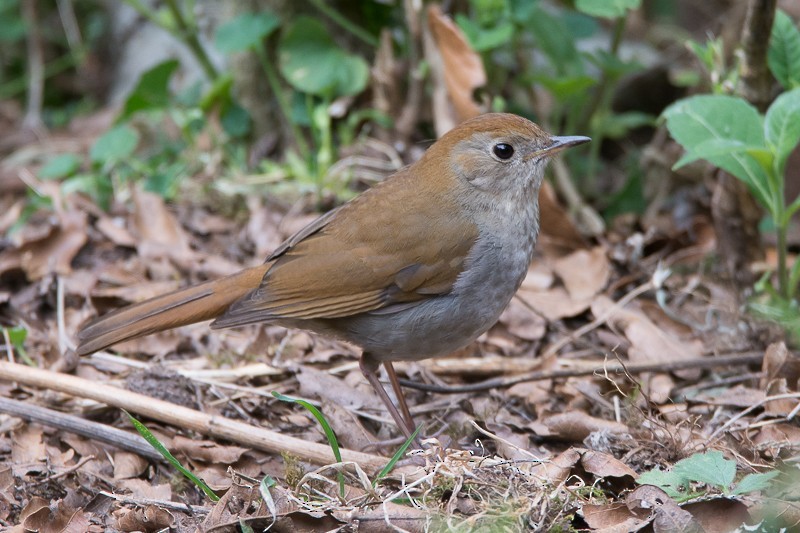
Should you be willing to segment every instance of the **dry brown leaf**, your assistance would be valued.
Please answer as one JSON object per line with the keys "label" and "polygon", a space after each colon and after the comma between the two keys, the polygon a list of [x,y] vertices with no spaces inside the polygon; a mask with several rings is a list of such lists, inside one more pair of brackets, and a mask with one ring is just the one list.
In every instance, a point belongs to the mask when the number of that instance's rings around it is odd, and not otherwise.
{"label": "dry brown leaf", "polygon": [[[592,312],[595,317],[607,316],[608,311],[612,309],[608,321],[617,327],[622,328],[631,344],[628,354],[630,361],[638,363],[681,360],[698,358],[702,355],[703,343],[698,340],[684,341],[666,332],[657,326],[648,318],[640,312],[625,308],[620,308],[610,299],[604,296],[599,296],[592,302]],[[700,374],[699,370],[676,372],[686,379],[696,379]]]}
{"label": "dry brown leaf", "polygon": [[598,505],[584,504],[581,509],[584,519],[591,530],[603,533],[628,533],[632,531],[638,531],[642,525],[647,524],[647,520],[643,520],[635,515],[630,511],[625,503],[615,502],[613,503]]}
{"label": "dry brown leaf", "polygon": [[499,319],[506,327],[509,332],[519,338],[531,341],[540,339],[545,335],[547,323],[544,318],[540,315],[534,312],[517,299],[512,299],[509,305],[504,311]]}
{"label": "dry brown leaf", "polygon": [[531,473],[543,482],[558,485],[564,482],[569,476],[572,470],[581,458],[580,452],[574,448],[570,448],[553,458],[545,461],[532,467]]}
{"label": "dry brown leaf", "polygon": [[336,403],[344,407],[354,409],[360,409],[364,407],[371,407],[382,404],[376,394],[366,389],[352,387],[342,380],[325,372],[320,371],[308,366],[301,366],[298,378],[300,385],[300,394],[305,397],[317,397],[332,403]]}
{"label": "dry brown leaf", "polygon": [[531,291],[521,287],[517,294],[517,298],[521,299],[528,305],[542,315],[549,321],[555,321],[564,318],[577,316],[585,312],[590,306],[592,302],[591,298],[580,300],[573,300],[568,293],[563,287],[555,287],[550,289],[542,291]]}
{"label": "dry brown leaf", "polygon": [[120,509],[117,514],[117,526],[120,530],[133,532],[138,531],[158,531],[171,529],[175,522],[175,518],[168,510],[152,505],[148,505],[143,508],[138,508],[130,509],[126,508]]}
{"label": "dry brown leaf", "polygon": [[139,477],[147,470],[150,464],[148,460],[139,455],[133,453],[122,451],[118,451],[114,453],[113,467],[114,465],[114,479],[126,479]]}
{"label": "dry brown leaf", "polygon": [[64,501],[59,501],[39,508],[24,519],[23,524],[27,530],[42,533],[85,533],[89,525],[89,520],[87,515],[82,509],[68,508]]}
{"label": "dry brown leaf", "polygon": [[134,248],[136,243],[135,239],[125,226],[124,219],[105,216],[98,219],[95,223],[95,227],[114,244],[120,246]]}
{"label": "dry brown leaf", "polygon": [[46,448],[43,439],[43,429],[37,425],[28,424],[13,433],[12,438],[11,461],[15,472],[15,476],[19,477],[30,471],[42,471],[46,470],[45,462],[47,458]]}
{"label": "dry brown leaf", "polygon": [[745,523],[751,523],[751,519],[747,505],[741,501],[721,497],[710,500],[687,504],[682,506],[684,510],[689,512],[706,533],[726,533],[734,531]]}
{"label": "dry brown leaf", "polygon": [[179,265],[188,268],[197,258],[197,254],[190,248],[188,236],[176,218],[167,208],[162,197],[156,194],[134,188],[134,215],[133,222],[138,236],[137,249],[140,255],[145,258],[154,259],[170,258]]}
{"label": "dry brown leaf", "polygon": [[629,432],[627,425],[618,422],[606,420],[594,417],[582,412],[576,411],[571,411],[549,416],[537,422],[536,427],[544,426],[547,431],[543,436],[547,436],[554,437],[569,441],[577,442],[581,442],[592,433],[596,431],[603,431],[620,434]]}
{"label": "dry brown leaf", "polygon": [[[18,232],[15,236],[16,248],[10,248],[0,253],[0,272],[16,268],[24,270],[29,280],[38,280],[51,273],[66,275],[71,272],[71,263],[75,256],[87,241],[87,214],[79,211],[66,211],[58,213],[56,219],[30,233]],[[29,225],[24,228],[35,228]]]}
{"label": "dry brown leaf", "polygon": [[479,115],[484,111],[473,99],[473,94],[476,89],[486,84],[486,76],[481,58],[471,47],[460,28],[447,16],[443,14],[440,7],[434,4],[429,7],[427,11],[429,26],[442,61],[443,79],[456,115],[456,124]]}
{"label": "dry brown leaf", "polygon": [[767,396],[763,391],[747,387],[740,385],[724,389],[719,392],[710,391],[702,392],[692,399],[693,402],[701,402],[713,405],[718,405],[745,408],[749,407],[764,400]]}
{"label": "dry brown leaf", "polygon": [[188,439],[188,438],[178,435],[173,438],[173,449],[184,454],[191,459],[208,463],[229,465],[239,460],[243,454],[247,452],[249,448],[227,445],[222,445],[213,441]]}
{"label": "dry brown leaf", "polygon": [[638,478],[638,474],[634,470],[611,455],[606,453],[591,450],[587,450],[582,454],[581,463],[585,470],[599,478],[604,478],[613,477],[617,478],[627,476],[633,479]]}
{"label": "dry brown leaf", "polygon": [[119,486],[129,491],[134,498],[143,499],[170,501],[172,497],[172,490],[169,483],[154,484],[149,481],[141,479],[133,478],[118,481]]}
{"label": "dry brown leaf", "polygon": [[601,292],[607,285],[611,271],[605,248],[600,245],[589,250],[578,250],[554,261],[554,270],[564,284],[572,300],[582,300],[590,298]]}
{"label": "dry brown leaf", "polygon": [[780,342],[771,344],[767,347],[762,365],[764,375],[761,380],[761,387],[765,389],[772,380],[779,378],[784,379],[790,390],[794,391],[798,391],[798,380],[800,380],[800,358],[794,353],[789,351],[784,342]]}

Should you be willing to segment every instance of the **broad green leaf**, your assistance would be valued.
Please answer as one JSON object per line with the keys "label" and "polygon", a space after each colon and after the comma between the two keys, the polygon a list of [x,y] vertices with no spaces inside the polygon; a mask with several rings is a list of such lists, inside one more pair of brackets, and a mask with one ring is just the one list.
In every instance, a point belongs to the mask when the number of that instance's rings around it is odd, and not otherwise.
{"label": "broad green leaf", "polygon": [[507,44],[512,38],[514,31],[514,25],[510,22],[504,22],[492,27],[482,27],[462,14],[456,14],[456,20],[457,24],[463,31],[474,50],[480,52],[491,50]]}
{"label": "broad green leaf", "polygon": [[279,46],[279,66],[282,74],[295,89],[302,92],[329,98],[357,94],[365,88],[368,80],[369,70],[366,61],[359,56],[348,54],[334,43],[323,24],[317,20],[306,16],[300,16],[282,34]]}
{"label": "broad green leaf", "polygon": [[714,450],[701,454],[695,454],[676,463],[671,471],[693,481],[700,482],[719,488],[727,492],[734,480],[736,473],[736,465],[735,461],[724,458],[722,452]]}
{"label": "broad green leaf", "polygon": [[136,86],[127,99],[120,117],[124,119],[139,111],[155,109],[162,109],[170,105],[169,79],[180,64],[175,59],[162,62],[142,74]]}
{"label": "broad green leaf", "polygon": [[541,76],[537,75],[531,77],[531,80],[536,82],[546,88],[557,100],[562,102],[575,95],[583,92],[597,84],[597,76],[579,75],[572,76],[568,75],[560,76]]}
{"label": "broad green leaf", "polygon": [[782,176],[786,160],[800,141],[800,87],[782,94],[774,101],[766,113],[765,124],[765,133],[767,141],[774,147],[780,173]]}
{"label": "broad green leaf", "polygon": [[565,37],[570,34],[569,29],[563,21],[538,6],[535,12],[528,21],[526,28],[533,34],[536,41],[536,47],[547,56],[553,68],[558,75],[577,75],[585,73],[583,63],[573,40]]}
{"label": "broad green leaf", "polygon": [[227,54],[244,51],[261,45],[262,41],[280,25],[280,19],[270,11],[264,11],[254,14],[242,14],[222,25],[217,30],[215,36],[215,45],[222,52]]}
{"label": "broad green leaf", "polygon": [[251,118],[249,113],[241,106],[237,104],[231,104],[226,110],[221,117],[220,121],[224,129],[231,137],[238,138],[242,138],[250,132],[251,126]]}
{"label": "broad green leaf", "polygon": [[669,471],[651,470],[651,471],[643,473],[637,478],[636,482],[641,485],[653,485],[658,487],[665,491],[671,498],[678,499],[686,496],[688,493],[689,484],[691,480],[680,473],[678,473],[673,470]]}
{"label": "broad green leaf", "polygon": [[787,90],[800,86],[800,32],[791,19],[784,11],[778,10],[775,15],[768,51],[768,65],[771,71],[780,84]]}
{"label": "broad green leaf", "polygon": [[751,492],[762,491],[769,487],[771,480],[781,473],[777,470],[773,470],[768,472],[748,474],[736,485],[732,491],[732,495],[743,495]]}
{"label": "broad green leaf", "polygon": [[38,175],[40,179],[60,179],[72,175],[80,168],[81,158],[74,154],[68,153],[66,154],[61,154],[51,159],[39,170]]}
{"label": "broad green leaf", "polygon": [[758,159],[769,158],[763,161],[762,166],[769,166],[771,163],[771,157],[772,153],[768,150],[762,147],[748,145],[740,141],[731,139],[719,139],[715,138],[706,140],[691,148],[674,164],[673,169],[678,169],[686,165],[701,159],[709,160],[717,156],[735,154],[748,154]]}
{"label": "broad green leaf", "polygon": [[[742,99],[724,95],[700,95],[681,100],[667,108],[663,114],[667,122],[667,127],[673,138],[687,150],[691,151],[697,146],[711,139],[738,141],[748,146],[767,149],[762,118],[754,107]],[[756,159],[745,153],[716,154],[707,158],[709,162],[725,170],[745,182],[762,205],[769,206],[773,203],[768,185],[769,176]]]}
{"label": "broad green leaf", "polygon": [[633,129],[644,126],[653,125],[655,118],[651,115],[640,112],[630,111],[619,113],[604,113],[598,114],[598,123],[592,124],[607,137],[613,139],[619,139],[625,136]]}
{"label": "broad green leaf", "polygon": [[590,16],[608,18],[618,18],[624,16],[628,10],[634,10],[639,8],[641,4],[641,0],[576,0],[575,5],[576,9]]}
{"label": "broad green leaf", "polygon": [[102,164],[112,161],[124,159],[130,157],[133,153],[137,146],[139,141],[139,135],[136,130],[126,124],[121,124],[113,128],[100,137],[90,149],[90,157],[92,162]]}

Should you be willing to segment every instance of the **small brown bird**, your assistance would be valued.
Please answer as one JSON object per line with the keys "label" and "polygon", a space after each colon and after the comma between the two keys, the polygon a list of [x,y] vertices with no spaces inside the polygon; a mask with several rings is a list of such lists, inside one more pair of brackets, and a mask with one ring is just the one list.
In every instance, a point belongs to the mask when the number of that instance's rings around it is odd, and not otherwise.
{"label": "small brown bird", "polygon": [[[462,123],[433,144],[419,161],[406,167],[349,202],[315,220],[283,243],[260,265],[218,280],[202,283],[117,310],[90,323],[78,335],[80,355],[90,354],[122,341],[213,318],[212,329],[265,322],[307,330],[351,342],[363,349],[359,366],[404,434],[409,437],[415,428],[391,362],[424,359],[448,354],[472,342],[495,323],[523,280],[531,260],[539,228],[538,195],[547,159],[565,148],[590,141],[587,137],[553,137],[525,118],[509,114],[486,114]],[[375,370],[383,362],[400,406],[399,412],[379,381]]]}

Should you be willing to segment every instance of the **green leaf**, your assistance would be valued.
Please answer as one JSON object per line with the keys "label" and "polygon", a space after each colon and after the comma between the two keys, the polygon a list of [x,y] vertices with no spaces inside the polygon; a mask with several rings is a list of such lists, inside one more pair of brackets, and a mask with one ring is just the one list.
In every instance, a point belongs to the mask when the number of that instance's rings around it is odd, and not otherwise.
{"label": "green leaf", "polygon": [[180,472],[199,488],[213,501],[219,501],[219,498],[208,485],[183,466],[167,449],[149,430],[148,428],[129,413],[123,410],[135,428],[146,441]]}
{"label": "green leaf", "polygon": [[22,347],[27,337],[27,329],[21,326],[15,326],[17,327],[4,328],[8,334],[9,340],[14,347],[17,348]]}
{"label": "green leaf", "polygon": [[734,488],[731,493],[734,495],[743,495],[751,492],[762,491],[768,488],[771,480],[780,474],[780,471],[776,470],[766,472],[749,474],[743,478]]}
{"label": "green leaf", "polygon": [[38,175],[41,179],[59,179],[67,177],[75,173],[80,167],[82,159],[75,154],[67,153],[69,154],[61,154],[51,159],[39,170]]}
{"label": "green leaf", "polygon": [[[738,141],[750,147],[767,149],[762,118],[756,109],[741,98],[723,95],[700,95],[681,100],[667,108],[663,114],[667,122],[667,127],[673,138],[687,150],[691,151],[697,146],[712,139]],[[770,206],[772,202],[769,186],[769,175],[755,158],[745,153],[725,153],[708,156],[707,161],[725,170],[745,182],[762,205]]]}
{"label": "green leaf", "polygon": [[688,493],[689,484],[691,480],[685,476],[675,471],[669,471],[653,470],[641,474],[636,481],[639,485],[653,485],[658,487],[665,491],[672,499],[679,499],[685,497]]}
{"label": "green leaf", "polygon": [[60,188],[62,195],[67,196],[74,192],[81,192],[86,194],[94,200],[102,209],[107,210],[110,208],[113,192],[111,181],[108,177],[99,175],[82,173],[69,177],[63,181]]}
{"label": "green leaf", "polygon": [[415,430],[406,440],[400,448],[395,453],[390,460],[381,470],[377,475],[372,484],[373,487],[392,470],[397,462],[404,456],[407,449],[416,438],[423,426],[418,426]]}
{"label": "green leaf", "polygon": [[653,125],[655,118],[651,115],[640,112],[630,111],[619,113],[604,113],[598,114],[598,123],[594,124],[598,130],[602,132],[604,137],[615,139],[619,139],[625,136],[630,130],[644,126]]}
{"label": "green leaf", "polygon": [[510,42],[514,32],[514,25],[510,22],[502,22],[495,26],[491,27],[482,27],[477,24],[462,14],[457,14],[455,18],[458,25],[463,31],[475,51],[482,52],[498,48]]}
{"label": "green leaf", "polygon": [[784,11],[778,10],[775,15],[768,51],[768,65],[771,71],[780,84],[787,90],[800,86],[800,32],[791,19]]}
{"label": "green leaf", "polygon": [[537,48],[546,55],[557,75],[579,75],[584,73],[583,63],[573,40],[564,37],[571,34],[564,21],[550,14],[538,5],[534,14],[529,20],[526,27],[534,35]]}
{"label": "green leaf", "polygon": [[641,4],[641,0],[576,0],[575,5],[577,10],[591,16],[607,18],[618,18],[624,16],[627,11],[638,9]]}
{"label": "green leaf", "polygon": [[[284,395],[273,390],[272,395],[278,400],[291,403],[296,403],[308,410],[321,426],[332,450],[334,457],[337,462],[342,462],[342,458],[338,441],[333,430],[322,412],[310,403],[304,400]],[[340,489],[340,494],[343,498],[345,493],[344,478],[340,472],[338,478]]]}
{"label": "green leaf", "polygon": [[714,138],[702,142],[685,153],[673,166],[675,170],[700,159],[704,159],[709,160],[717,156],[729,154],[749,154],[759,159],[767,158],[762,164],[762,166],[771,164],[772,153],[768,150],[762,147],[748,145],[740,141],[731,139],[720,139]]}
{"label": "green leaf", "polygon": [[155,66],[141,75],[137,84],[133,91],[127,98],[120,118],[124,119],[139,111],[155,109],[162,109],[170,105],[169,79],[179,66],[179,62],[173,59],[165,61]]}
{"label": "green leaf", "polygon": [[724,458],[722,452],[714,450],[701,454],[695,454],[676,463],[673,468],[672,472],[692,481],[701,482],[721,489],[725,492],[729,491],[730,486],[733,482],[736,474],[736,465],[735,461]]}
{"label": "green leaf", "polygon": [[323,24],[317,20],[306,16],[300,16],[282,34],[279,46],[279,65],[281,73],[294,88],[301,92],[328,98],[357,94],[365,88],[369,77],[369,69],[365,60],[359,56],[348,54],[334,43]]}
{"label": "green leaf", "polygon": [[247,110],[235,103],[229,106],[221,117],[221,123],[226,133],[232,137],[237,138],[241,138],[245,136],[250,132],[251,126],[251,118]]}
{"label": "green leaf", "polygon": [[782,176],[786,161],[800,141],[800,87],[782,94],[774,101],[766,113],[765,122],[765,130],[766,140],[774,147],[780,175]]}
{"label": "green leaf", "polygon": [[254,14],[242,14],[222,25],[217,30],[215,36],[215,45],[222,52],[227,54],[244,51],[261,45],[262,41],[280,25],[280,19],[270,11],[264,11]]}
{"label": "green leaf", "polygon": [[139,141],[139,134],[130,126],[126,124],[121,124],[111,129],[98,139],[90,149],[90,157],[93,163],[105,164],[111,161],[121,160],[130,157],[133,153],[137,146]]}
{"label": "green leaf", "polygon": [[531,77],[531,79],[546,88],[559,102],[563,102],[571,97],[583,92],[597,84],[597,78],[593,76],[583,75],[578,75],[572,76],[568,75],[560,76],[543,76],[536,75]]}

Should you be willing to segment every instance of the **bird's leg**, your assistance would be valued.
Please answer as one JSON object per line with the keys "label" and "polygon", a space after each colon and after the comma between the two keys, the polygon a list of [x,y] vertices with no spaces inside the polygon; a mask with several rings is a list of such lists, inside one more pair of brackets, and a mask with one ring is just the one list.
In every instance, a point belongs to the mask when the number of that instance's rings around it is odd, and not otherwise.
{"label": "bird's leg", "polygon": [[[413,423],[406,420],[397,409],[380,382],[377,375],[378,362],[374,361],[367,353],[363,353],[359,363],[362,372],[386,406],[390,414],[401,431],[407,439],[411,437],[415,429]],[[408,412],[407,405],[403,411]]]}
{"label": "bird's leg", "polygon": [[413,432],[416,428],[414,421],[404,396],[404,394],[399,383],[397,374],[390,361],[384,361],[384,365],[399,406],[401,414],[405,421],[407,427]]}

